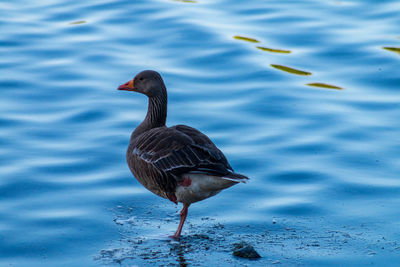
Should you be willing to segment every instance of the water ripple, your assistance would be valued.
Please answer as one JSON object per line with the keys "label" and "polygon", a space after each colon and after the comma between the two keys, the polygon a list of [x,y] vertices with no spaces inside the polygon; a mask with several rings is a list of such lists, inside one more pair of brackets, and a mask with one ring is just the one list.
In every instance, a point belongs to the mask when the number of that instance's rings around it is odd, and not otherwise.
{"label": "water ripple", "polygon": [[[174,229],[177,222],[173,205],[152,195],[131,177],[124,159],[130,133],[145,115],[147,106],[145,97],[115,90],[142,69],[155,69],[162,73],[169,92],[169,125],[188,124],[208,134],[227,156],[235,170],[252,178],[246,185],[236,186],[191,208],[186,235],[197,249],[180,254],[188,264],[201,265],[217,258],[225,265],[242,265],[241,261],[230,257],[229,245],[245,237],[255,242],[265,257],[256,263],[266,266],[279,259],[283,265],[349,265],[347,260],[356,255],[354,265],[363,263],[381,265],[390,258],[395,266],[400,262],[389,250],[396,251],[398,219],[400,159],[398,115],[400,111],[398,87],[399,5],[396,1],[329,1],[325,2],[257,1],[246,3],[227,1],[91,1],[79,2],[55,1],[0,3],[1,51],[0,74],[0,177],[0,265],[35,266],[81,265],[85,266],[98,265],[92,257],[102,251],[105,258],[142,265],[151,263],[134,253],[141,252],[144,256],[148,244],[169,249],[169,245],[156,243],[151,237]],[[155,258],[151,264],[176,264],[175,258],[161,249],[164,259]],[[191,233],[199,233],[207,232],[209,251]],[[129,216],[135,218],[121,226],[112,219]],[[130,250],[133,240],[143,237],[146,242]],[[106,250],[119,239],[121,249]],[[387,240],[384,253],[381,247],[382,237]],[[324,242],[332,237],[340,243]],[[329,260],[319,258],[323,254],[329,255]]]}

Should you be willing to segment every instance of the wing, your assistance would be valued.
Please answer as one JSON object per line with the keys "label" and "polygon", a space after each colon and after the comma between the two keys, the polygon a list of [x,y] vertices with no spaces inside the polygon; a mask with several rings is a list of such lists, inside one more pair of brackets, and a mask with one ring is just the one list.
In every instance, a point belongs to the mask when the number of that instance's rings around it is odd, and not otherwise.
{"label": "wing", "polygon": [[[155,128],[142,134],[131,145],[131,150],[127,153],[132,153],[136,161],[140,161],[143,169],[156,170],[160,175],[158,178],[154,177],[154,182],[161,188],[167,192],[173,192],[177,183],[182,179],[181,175],[190,172],[198,172],[222,176],[232,172],[232,169],[223,154],[212,142],[209,138],[197,130],[188,126],[179,125],[169,128],[165,127]],[[144,168],[143,164],[147,165]]]}
{"label": "wing", "polygon": [[176,129],[176,130],[185,134],[191,138],[196,145],[201,147],[211,153],[213,158],[217,160],[218,162],[223,164],[228,170],[233,171],[225,156],[206,135],[202,133],[196,129],[185,125],[177,125],[170,128]]}

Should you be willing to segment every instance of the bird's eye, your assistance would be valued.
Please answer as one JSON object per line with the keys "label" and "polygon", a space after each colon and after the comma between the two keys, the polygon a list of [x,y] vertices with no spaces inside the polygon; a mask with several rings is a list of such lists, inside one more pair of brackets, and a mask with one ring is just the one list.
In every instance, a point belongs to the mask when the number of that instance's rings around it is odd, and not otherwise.
{"label": "bird's eye", "polygon": [[140,77],[139,80],[142,81],[143,79],[143,77]]}

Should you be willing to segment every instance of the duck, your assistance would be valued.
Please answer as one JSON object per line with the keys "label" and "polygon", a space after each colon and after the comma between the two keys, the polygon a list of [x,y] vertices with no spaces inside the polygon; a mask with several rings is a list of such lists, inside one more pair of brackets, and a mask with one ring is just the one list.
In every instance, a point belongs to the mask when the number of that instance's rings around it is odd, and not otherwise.
{"label": "duck", "polygon": [[136,75],[133,79],[119,86],[118,90],[130,91],[143,94],[148,97],[148,106],[147,113],[143,121],[132,132],[126,154],[126,160],[131,172],[138,182],[151,192],[176,204],[182,203],[183,207],[180,213],[180,221],[175,234],[170,237],[176,240],[180,239],[183,226],[187,216],[190,205],[216,195],[223,190],[239,183],[245,183],[249,178],[244,175],[235,172],[225,156],[207,136],[195,128],[185,125],[166,126],[167,112],[167,89],[161,76],[158,72],[151,70],[144,70]]}

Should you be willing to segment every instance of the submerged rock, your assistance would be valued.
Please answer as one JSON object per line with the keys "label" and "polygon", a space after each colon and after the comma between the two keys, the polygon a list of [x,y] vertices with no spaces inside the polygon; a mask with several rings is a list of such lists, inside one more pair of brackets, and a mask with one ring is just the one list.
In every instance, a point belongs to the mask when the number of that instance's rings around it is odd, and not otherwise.
{"label": "submerged rock", "polygon": [[237,257],[252,259],[257,259],[262,257],[258,254],[258,253],[254,248],[253,246],[245,242],[235,243],[234,246],[233,255]]}

